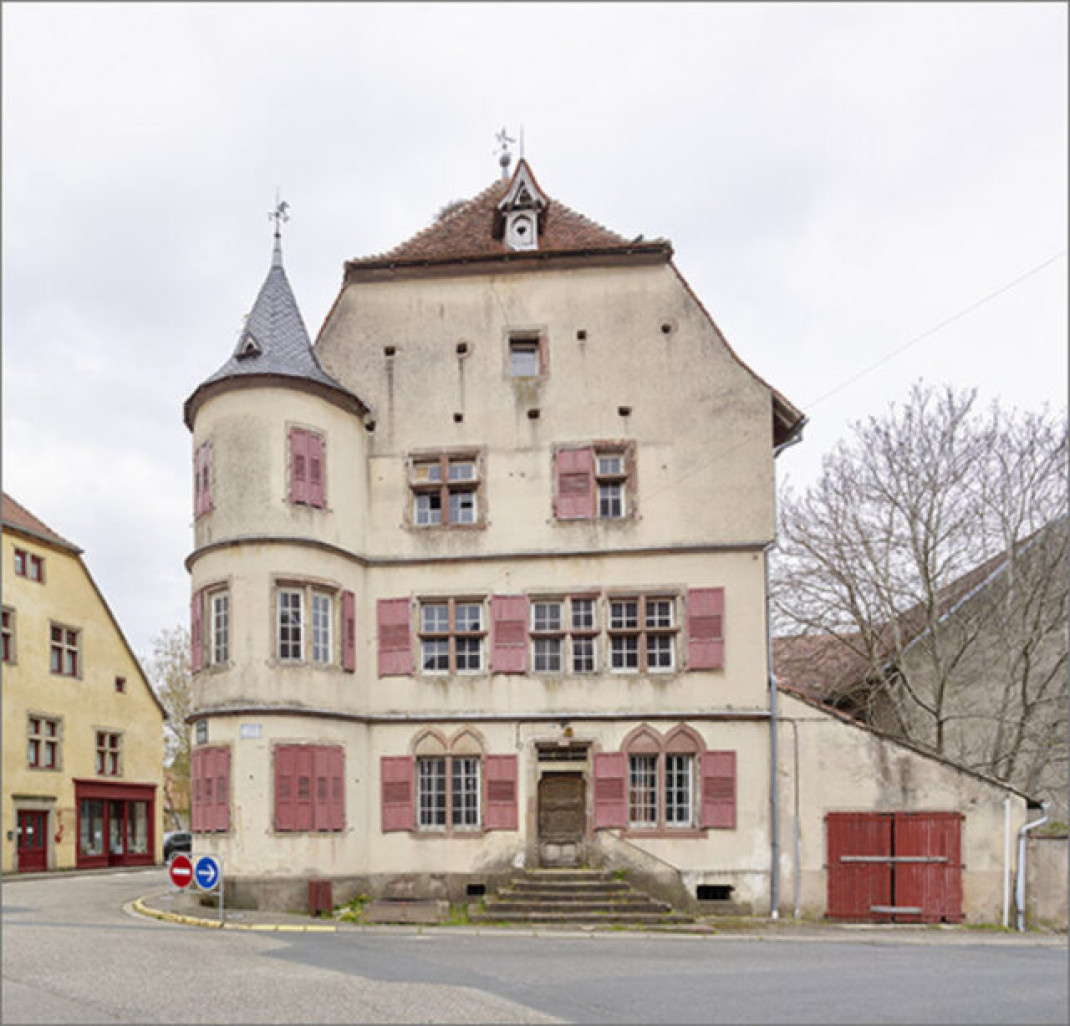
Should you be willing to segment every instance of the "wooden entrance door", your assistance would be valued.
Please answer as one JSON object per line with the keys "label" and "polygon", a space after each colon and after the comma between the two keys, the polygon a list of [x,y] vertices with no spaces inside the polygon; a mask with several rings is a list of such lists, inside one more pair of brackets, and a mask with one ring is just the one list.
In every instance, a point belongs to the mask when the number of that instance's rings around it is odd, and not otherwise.
{"label": "wooden entrance door", "polygon": [[543,865],[578,865],[582,859],[586,819],[586,786],[583,773],[548,773],[540,779],[538,791],[538,829],[540,860]]}
{"label": "wooden entrance door", "polygon": [[47,870],[47,813],[42,811],[26,810],[18,810],[18,822],[17,863],[19,872],[37,872]]}

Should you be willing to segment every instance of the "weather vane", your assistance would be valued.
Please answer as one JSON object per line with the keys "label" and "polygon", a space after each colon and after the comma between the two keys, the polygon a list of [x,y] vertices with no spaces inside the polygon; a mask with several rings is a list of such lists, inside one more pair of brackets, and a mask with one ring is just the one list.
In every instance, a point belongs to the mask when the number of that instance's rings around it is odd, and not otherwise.
{"label": "weather vane", "polygon": [[274,211],[268,213],[268,220],[275,220],[275,233],[276,237],[280,237],[281,233],[281,223],[290,220],[288,212],[290,205],[285,201],[280,201],[278,189],[276,195],[276,203]]}
{"label": "weather vane", "polygon": [[499,163],[502,170],[502,179],[508,177],[508,168],[512,158],[508,148],[510,143],[517,141],[508,135],[505,126],[501,131],[496,134],[496,139],[500,147],[501,151],[499,158]]}

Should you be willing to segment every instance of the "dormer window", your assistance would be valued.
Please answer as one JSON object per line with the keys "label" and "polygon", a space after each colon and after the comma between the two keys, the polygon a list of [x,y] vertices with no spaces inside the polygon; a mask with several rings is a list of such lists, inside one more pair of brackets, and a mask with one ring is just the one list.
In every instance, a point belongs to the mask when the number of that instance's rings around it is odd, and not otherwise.
{"label": "dormer window", "polygon": [[536,219],[531,212],[523,211],[521,212],[512,212],[507,216],[506,237],[507,244],[514,250],[533,250],[537,248],[537,226]]}
{"label": "dormer window", "polygon": [[238,359],[243,359],[252,356],[259,355],[262,351],[260,346],[252,334],[246,333],[243,337],[239,345],[236,355]]}
{"label": "dormer window", "polygon": [[510,185],[498,206],[502,221],[498,224],[506,245],[514,251],[537,250],[540,220],[548,204],[546,197],[540,192],[526,163],[521,161]]}

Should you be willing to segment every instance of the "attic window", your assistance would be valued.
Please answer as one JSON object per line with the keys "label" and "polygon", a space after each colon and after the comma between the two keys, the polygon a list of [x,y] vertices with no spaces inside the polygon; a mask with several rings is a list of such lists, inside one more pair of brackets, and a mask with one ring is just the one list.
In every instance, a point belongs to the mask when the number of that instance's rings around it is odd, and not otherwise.
{"label": "attic window", "polygon": [[240,342],[237,357],[241,359],[252,356],[261,354],[261,348],[255,338],[250,334],[246,334]]}

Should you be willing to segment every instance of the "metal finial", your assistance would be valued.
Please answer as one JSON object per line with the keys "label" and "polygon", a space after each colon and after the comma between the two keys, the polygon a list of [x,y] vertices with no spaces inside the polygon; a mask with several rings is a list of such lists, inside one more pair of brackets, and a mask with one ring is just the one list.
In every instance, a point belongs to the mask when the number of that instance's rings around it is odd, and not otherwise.
{"label": "metal finial", "polygon": [[268,213],[268,219],[275,221],[273,260],[273,265],[281,266],[282,261],[281,252],[281,223],[290,220],[288,212],[290,205],[285,201],[280,201],[278,188],[277,190],[275,207],[273,211]]}
{"label": "metal finial", "polygon": [[501,168],[501,177],[504,179],[508,177],[508,169],[512,159],[512,156],[508,148],[510,143],[517,141],[508,135],[505,126],[501,131],[495,135],[501,150],[499,157],[499,164]]}

